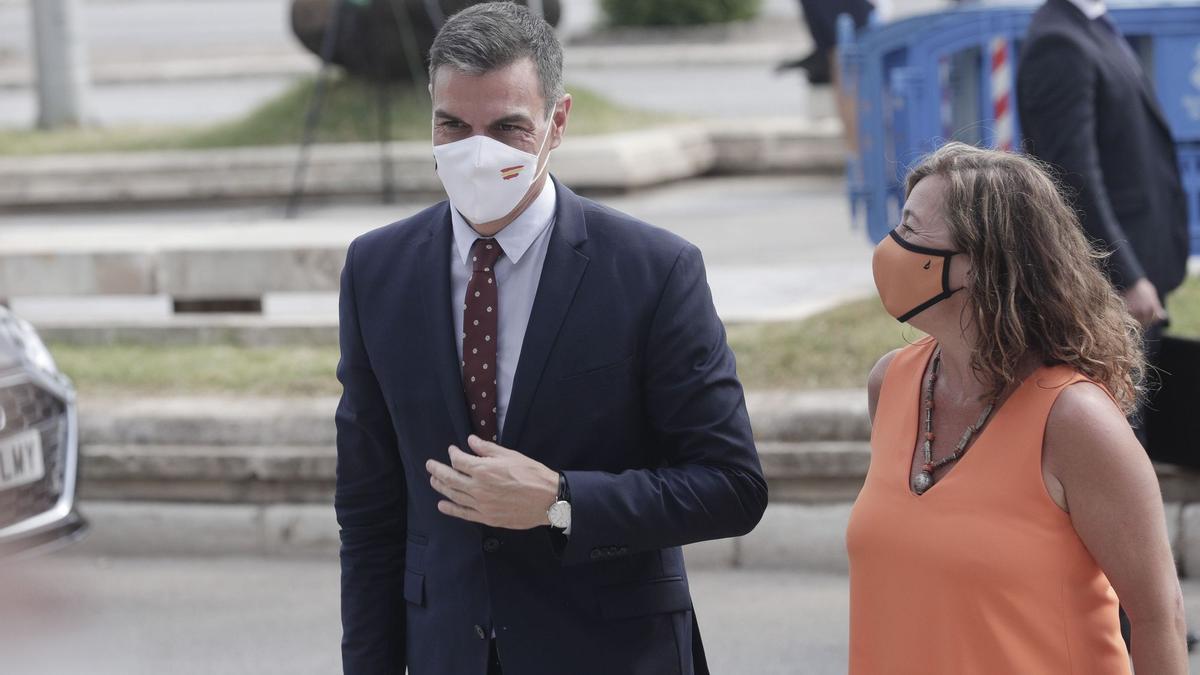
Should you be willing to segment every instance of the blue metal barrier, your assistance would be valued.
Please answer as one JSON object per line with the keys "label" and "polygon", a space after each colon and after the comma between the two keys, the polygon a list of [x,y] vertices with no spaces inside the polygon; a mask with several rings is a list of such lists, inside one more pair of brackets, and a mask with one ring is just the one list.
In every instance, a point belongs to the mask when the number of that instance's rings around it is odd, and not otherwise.
{"label": "blue metal barrier", "polygon": [[[854,103],[856,148],[848,160],[848,192],[855,224],[864,224],[871,240],[879,241],[896,223],[903,203],[903,179],[915,161],[950,139],[990,147],[1019,148],[1021,136],[1016,113],[1015,74],[1017,57],[1035,7],[1031,6],[968,7],[881,24],[872,24],[858,33],[846,16],[839,24],[839,45],[843,87]],[[1200,2],[1192,1],[1110,8],[1112,19],[1132,43],[1152,80],[1179,148],[1179,158],[1188,204],[1193,254],[1200,254]]]}

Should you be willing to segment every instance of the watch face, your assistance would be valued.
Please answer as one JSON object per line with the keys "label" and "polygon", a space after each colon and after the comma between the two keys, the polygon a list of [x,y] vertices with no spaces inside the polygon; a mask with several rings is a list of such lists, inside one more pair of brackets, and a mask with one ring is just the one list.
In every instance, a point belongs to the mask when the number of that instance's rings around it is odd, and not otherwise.
{"label": "watch face", "polygon": [[559,501],[552,505],[548,512],[548,517],[552,526],[558,529],[566,529],[570,524],[571,516],[570,503],[563,501]]}

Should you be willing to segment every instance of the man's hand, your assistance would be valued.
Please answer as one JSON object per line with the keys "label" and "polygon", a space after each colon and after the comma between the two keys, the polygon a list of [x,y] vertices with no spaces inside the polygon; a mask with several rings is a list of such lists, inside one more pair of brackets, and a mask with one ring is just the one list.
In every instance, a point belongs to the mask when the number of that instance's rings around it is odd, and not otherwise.
{"label": "man's hand", "polygon": [[557,498],[559,475],[544,465],[515,451],[473,436],[468,437],[469,448],[477,454],[471,455],[454,446],[449,447],[450,466],[430,459],[426,465],[434,489],[448,499],[438,502],[438,509],[444,514],[493,527],[517,530],[526,530],[549,524],[547,511]]}
{"label": "man's hand", "polygon": [[1122,292],[1127,307],[1132,316],[1145,328],[1166,320],[1167,314],[1161,303],[1155,286],[1147,279],[1143,277]]}

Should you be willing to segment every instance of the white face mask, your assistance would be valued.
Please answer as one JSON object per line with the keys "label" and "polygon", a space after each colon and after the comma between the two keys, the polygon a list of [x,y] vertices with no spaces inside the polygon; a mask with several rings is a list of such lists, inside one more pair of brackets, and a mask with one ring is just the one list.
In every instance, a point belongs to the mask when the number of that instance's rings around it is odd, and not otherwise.
{"label": "white face mask", "polygon": [[489,223],[503,218],[511,213],[526,195],[546,167],[538,168],[539,158],[551,134],[548,118],[546,134],[535,156],[484,135],[476,135],[459,141],[433,146],[436,168],[452,206],[474,225]]}

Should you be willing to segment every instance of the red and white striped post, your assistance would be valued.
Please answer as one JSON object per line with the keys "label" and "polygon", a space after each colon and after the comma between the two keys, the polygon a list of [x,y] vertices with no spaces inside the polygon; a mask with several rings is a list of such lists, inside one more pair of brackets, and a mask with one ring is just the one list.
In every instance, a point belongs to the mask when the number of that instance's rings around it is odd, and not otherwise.
{"label": "red and white striped post", "polygon": [[990,64],[991,98],[994,123],[994,146],[999,150],[1012,151],[1014,142],[1014,126],[1012,104],[1012,92],[1013,82],[1011,62],[1011,49],[1009,41],[1003,37],[995,37],[990,44]]}
{"label": "red and white striped post", "polygon": [[950,140],[954,137],[953,118],[953,92],[951,86],[951,65],[950,56],[943,55],[938,58],[938,75],[940,96],[939,103],[939,113],[942,135],[942,140]]}

